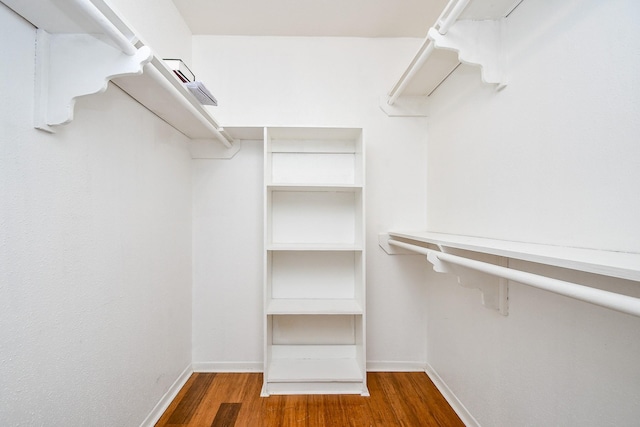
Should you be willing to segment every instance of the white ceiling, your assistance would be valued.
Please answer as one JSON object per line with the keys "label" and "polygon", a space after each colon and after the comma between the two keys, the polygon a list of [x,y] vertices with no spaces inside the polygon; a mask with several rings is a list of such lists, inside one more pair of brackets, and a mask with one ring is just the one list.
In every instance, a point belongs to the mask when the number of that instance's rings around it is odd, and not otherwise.
{"label": "white ceiling", "polygon": [[173,0],[173,1],[194,34],[227,35],[302,36],[403,37],[425,37],[428,30],[440,14],[448,0]]}

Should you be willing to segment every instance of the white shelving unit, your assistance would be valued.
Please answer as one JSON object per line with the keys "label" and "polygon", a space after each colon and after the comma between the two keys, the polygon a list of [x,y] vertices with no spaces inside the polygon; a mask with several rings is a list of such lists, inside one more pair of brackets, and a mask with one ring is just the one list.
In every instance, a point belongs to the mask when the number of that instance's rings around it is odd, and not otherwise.
{"label": "white shelving unit", "polygon": [[265,348],[263,397],[273,394],[369,394],[366,386],[364,208],[364,149],[361,129],[345,128],[265,128],[265,204],[264,217],[265,225],[264,282]]}
{"label": "white shelving unit", "polygon": [[78,97],[104,92],[109,81],[113,82],[148,109],[179,131],[194,140],[216,140],[231,149],[234,138],[225,131],[164,63],[140,38],[126,21],[103,0],[43,0],[3,0],[4,3],[38,28],[36,51],[36,96],[35,127],[53,133],[56,126],[68,123],[72,120],[75,101]]}

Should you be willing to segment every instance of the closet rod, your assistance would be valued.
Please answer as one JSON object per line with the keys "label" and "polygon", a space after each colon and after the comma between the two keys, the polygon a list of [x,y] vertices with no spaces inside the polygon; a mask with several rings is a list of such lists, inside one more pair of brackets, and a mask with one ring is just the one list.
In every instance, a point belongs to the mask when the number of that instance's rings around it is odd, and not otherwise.
{"label": "closet rod", "polygon": [[[389,105],[393,105],[404,91],[415,75],[421,68],[431,55],[434,49],[434,44],[432,38],[428,35],[420,49],[418,58],[411,64],[409,68],[390,92],[388,102]],[[453,24],[458,18],[471,0],[450,0],[436,22],[435,26],[429,30],[430,31],[437,27],[437,31],[444,36]]]}
{"label": "closet rod", "polygon": [[138,51],[132,43],[122,32],[118,30],[114,24],[89,0],[73,0],[77,7],[83,11],[93,22],[101,28],[102,32],[114,42],[123,53],[130,56],[134,55]]}
{"label": "closet rod", "polygon": [[[456,21],[463,11],[467,6],[471,0],[453,0],[448,3],[443,12],[440,16],[437,21],[437,29],[440,34],[445,35],[448,31],[451,26]],[[449,13],[449,8],[451,10]]]}
{"label": "closet rod", "polygon": [[624,313],[640,317],[640,298],[633,297],[560,280],[499,266],[454,255],[403,242],[390,238],[387,242],[391,245],[410,250],[427,256],[428,261],[435,265],[439,262],[454,264],[496,276],[572,298],[611,309]]}

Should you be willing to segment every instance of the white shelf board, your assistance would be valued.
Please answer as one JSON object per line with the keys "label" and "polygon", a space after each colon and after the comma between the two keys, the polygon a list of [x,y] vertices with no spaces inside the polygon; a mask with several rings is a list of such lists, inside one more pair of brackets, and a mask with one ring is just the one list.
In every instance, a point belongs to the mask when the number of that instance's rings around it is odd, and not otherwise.
{"label": "white shelf board", "polygon": [[272,184],[267,184],[267,189],[270,191],[293,191],[298,192],[302,191],[315,192],[357,192],[362,190],[362,185],[352,184],[326,184],[322,183],[314,184]]}
{"label": "white shelf board", "polygon": [[298,244],[294,243],[271,243],[266,245],[266,250],[271,251],[363,251],[363,245],[334,243],[302,243]]}
{"label": "white shelf board", "polygon": [[359,383],[363,381],[363,374],[355,358],[350,358],[336,359],[332,358],[322,359],[300,359],[273,359],[270,364],[268,370],[268,374],[269,382],[357,382]]}
{"label": "white shelf board", "polygon": [[519,242],[423,231],[409,232],[392,231],[388,233],[392,237],[397,237],[447,247],[489,254],[543,264],[636,281],[640,281],[640,253],[619,252]]}
{"label": "white shelf board", "polygon": [[[146,65],[142,75],[115,78],[113,82],[148,109],[180,132],[192,139],[209,139],[216,137],[204,122],[216,128],[220,128],[220,126],[207,110],[188,90],[166,66],[162,60],[155,57],[151,63]],[[195,114],[191,111],[182,107],[178,101],[181,96],[197,113]],[[165,84],[159,85],[158,80],[152,77],[155,68],[164,78]]]}
{"label": "white shelf board", "polygon": [[364,312],[361,305],[356,299],[269,299],[267,306],[267,315],[307,314],[312,315],[316,314],[325,315],[330,315],[334,314],[347,315],[351,314],[356,315],[360,315]]}

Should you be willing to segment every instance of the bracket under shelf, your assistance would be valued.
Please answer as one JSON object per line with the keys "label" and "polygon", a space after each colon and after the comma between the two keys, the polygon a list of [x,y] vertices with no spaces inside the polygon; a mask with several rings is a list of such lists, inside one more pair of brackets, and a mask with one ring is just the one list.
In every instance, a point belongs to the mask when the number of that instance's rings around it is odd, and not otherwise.
{"label": "bracket under shelf", "polygon": [[404,72],[385,98],[380,103],[381,108],[388,116],[426,116],[426,107],[422,107],[418,110],[421,114],[416,114],[416,101],[412,98],[419,97],[427,98],[462,63],[480,66],[482,82],[495,85],[497,90],[503,89],[506,85],[505,71],[506,65],[503,42],[505,18],[523,0],[502,0],[498,1],[478,0],[451,0],[437,21],[429,30],[427,36]]}
{"label": "bracket under shelf", "polygon": [[[449,273],[455,275],[459,285],[466,288],[479,290],[481,294],[481,302],[484,307],[498,312],[504,316],[508,316],[508,280],[500,277],[479,273],[475,271],[453,265],[449,263],[445,263],[438,259],[433,253],[429,253],[426,258],[433,266],[434,271],[440,273]],[[414,251],[394,245],[389,244],[390,235],[387,233],[379,233],[379,245],[388,255],[414,255],[425,256]],[[502,257],[489,256],[498,266],[508,267],[508,258]],[[451,249],[445,246],[439,245],[432,245],[443,253],[452,253]]]}
{"label": "bracket under shelf", "polygon": [[50,34],[42,29],[38,29],[36,35],[35,88],[35,127],[48,132],[54,132],[53,126],[67,124],[73,119],[75,102],[78,97],[103,92],[107,89],[108,82],[115,77],[142,74],[144,65],[153,58],[151,50],[145,46],[138,48],[132,56],[127,54],[103,40],[98,35],[84,34]]}

